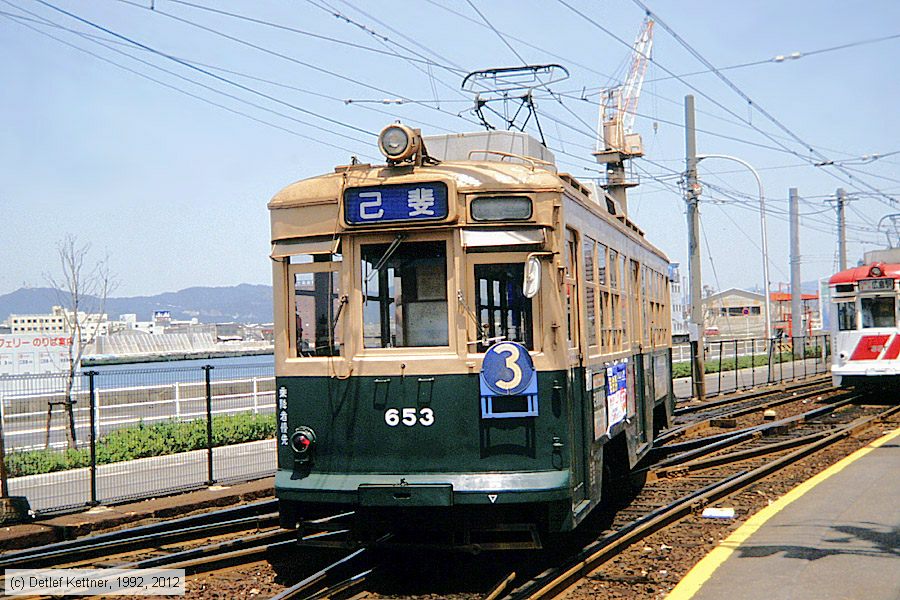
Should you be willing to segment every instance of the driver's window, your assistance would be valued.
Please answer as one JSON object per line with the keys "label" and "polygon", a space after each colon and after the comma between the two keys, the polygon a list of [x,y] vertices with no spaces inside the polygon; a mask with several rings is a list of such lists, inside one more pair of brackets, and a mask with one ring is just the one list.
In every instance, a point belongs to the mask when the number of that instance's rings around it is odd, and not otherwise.
{"label": "driver's window", "polygon": [[293,287],[293,329],[294,355],[298,357],[333,356],[340,356],[342,341],[341,315],[345,299],[340,290],[340,275],[341,255],[316,254],[314,255],[295,255],[290,257],[290,276]]}
{"label": "driver's window", "polygon": [[884,296],[880,297],[863,297],[861,300],[862,328],[896,327],[895,303],[893,295],[889,297]]}
{"label": "driver's window", "polygon": [[365,348],[425,347],[449,345],[449,335],[447,293],[447,254],[445,242],[402,242],[361,245],[361,283],[363,291],[363,339]]}
{"label": "driver's window", "polygon": [[498,341],[513,341],[521,343],[530,350],[534,350],[533,339],[533,326],[532,299],[524,297],[522,288],[524,269],[524,263],[511,263],[507,264],[474,264],[476,313],[480,330],[478,333],[481,340],[477,347],[477,352],[485,352],[489,346]]}

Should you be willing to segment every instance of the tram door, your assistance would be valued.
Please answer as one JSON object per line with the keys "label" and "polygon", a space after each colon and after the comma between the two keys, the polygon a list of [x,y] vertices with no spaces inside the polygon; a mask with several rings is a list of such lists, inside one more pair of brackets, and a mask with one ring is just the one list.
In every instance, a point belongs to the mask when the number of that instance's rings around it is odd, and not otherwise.
{"label": "tram door", "polygon": [[580,334],[578,291],[579,263],[577,256],[578,239],[575,231],[567,228],[566,235],[564,300],[566,313],[566,333],[568,356],[568,364],[567,399],[571,417],[569,425],[572,432],[572,441],[573,507],[587,498],[586,470],[589,466],[585,454],[588,447],[585,430],[586,417],[584,403],[584,380]]}

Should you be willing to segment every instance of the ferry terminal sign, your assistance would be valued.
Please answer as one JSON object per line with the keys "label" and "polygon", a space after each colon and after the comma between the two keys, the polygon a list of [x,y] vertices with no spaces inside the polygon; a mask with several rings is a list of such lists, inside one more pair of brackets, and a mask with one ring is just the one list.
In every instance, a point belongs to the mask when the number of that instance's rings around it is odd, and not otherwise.
{"label": "ferry terminal sign", "polygon": [[346,222],[351,225],[357,225],[403,221],[423,221],[442,220],[448,217],[448,192],[446,184],[439,182],[348,188],[344,193],[344,209]]}

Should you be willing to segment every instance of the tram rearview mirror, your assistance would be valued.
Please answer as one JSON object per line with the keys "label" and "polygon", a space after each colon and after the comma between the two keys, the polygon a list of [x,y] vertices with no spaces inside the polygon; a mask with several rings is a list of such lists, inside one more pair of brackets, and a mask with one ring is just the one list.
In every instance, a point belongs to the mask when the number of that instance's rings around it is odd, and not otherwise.
{"label": "tram rearview mirror", "polygon": [[539,257],[535,256],[530,256],[526,262],[524,270],[523,293],[525,297],[532,298],[538,293],[541,283],[541,265]]}

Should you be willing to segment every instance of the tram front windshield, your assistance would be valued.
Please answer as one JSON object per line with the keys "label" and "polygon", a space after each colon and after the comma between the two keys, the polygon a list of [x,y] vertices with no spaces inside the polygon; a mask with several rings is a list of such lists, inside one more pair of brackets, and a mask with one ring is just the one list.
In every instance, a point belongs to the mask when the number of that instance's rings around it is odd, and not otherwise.
{"label": "tram front windshield", "polygon": [[877,297],[865,297],[861,298],[861,302],[862,328],[896,327],[896,318],[895,301],[893,296],[879,296]]}
{"label": "tram front windshield", "polygon": [[447,291],[447,254],[445,242],[402,242],[392,244],[370,244],[361,246],[361,282],[363,293],[363,325],[364,347],[369,348],[449,346]]}

